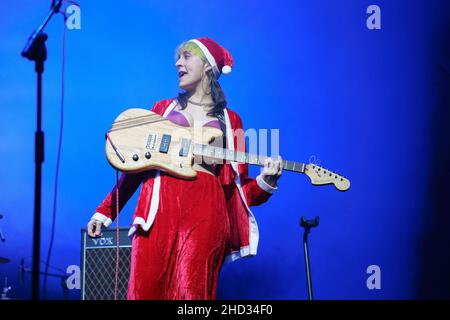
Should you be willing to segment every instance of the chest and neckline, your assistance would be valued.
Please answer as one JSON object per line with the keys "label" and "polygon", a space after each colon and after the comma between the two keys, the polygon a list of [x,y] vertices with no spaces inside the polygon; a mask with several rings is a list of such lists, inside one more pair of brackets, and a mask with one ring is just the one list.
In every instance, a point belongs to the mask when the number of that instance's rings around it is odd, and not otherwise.
{"label": "chest and neckline", "polygon": [[[194,118],[191,114],[187,115],[186,114],[186,113],[181,110],[176,110],[178,109],[178,105],[170,111],[166,118],[175,123],[182,126],[186,127],[190,127],[194,126],[194,123],[190,123],[192,122],[189,120]],[[218,119],[213,117],[210,117],[210,118],[202,121],[201,124],[202,127],[206,126],[213,127],[220,129],[220,124]]]}

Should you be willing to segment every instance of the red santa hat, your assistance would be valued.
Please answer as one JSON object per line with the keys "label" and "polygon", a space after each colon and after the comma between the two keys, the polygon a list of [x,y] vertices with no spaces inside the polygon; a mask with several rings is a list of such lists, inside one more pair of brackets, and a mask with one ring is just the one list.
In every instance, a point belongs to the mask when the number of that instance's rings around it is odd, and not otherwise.
{"label": "red santa hat", "polygon": [[195,42],[202,51],[205,56],[212,67],[215,74],[217,78],[222,74],[228,74],[231,72],[233,65],[233,59],[230,53],[223,47],[211,39],[207,37],[198,38],[189,40],[191,42]]}

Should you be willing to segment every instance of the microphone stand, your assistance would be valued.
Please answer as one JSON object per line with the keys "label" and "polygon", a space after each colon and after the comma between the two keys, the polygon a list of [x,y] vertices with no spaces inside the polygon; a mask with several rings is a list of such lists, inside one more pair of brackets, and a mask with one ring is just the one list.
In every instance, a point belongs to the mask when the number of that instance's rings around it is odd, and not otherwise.
{"label": "microphone stand", "polygon": [[305,259],[306,271],[308,291],[308,294],[309,300],[313,300],[313,292],[311,274],[309,254],[308,245],[308,235],[310,231],[310,229],[318,226],[319,222],[319,218],[318,215],[315,219],[307,220],[306,218],[302,217],[300,222],[300,226],[304,228],[303,239],[303,243]]}
{"label": "microphone stand", "polygon": [[32,61],[35,61],[35,70],[37,74],[37,129],[35,135],[35,182],[34,205],[34,219],[33,242],[32,292],[32,300],[39,300],[39,283],[40,239],[41,213],[41,190],[42,164],[44,161],[44,133],[41,129],[42,107],[42,74],[44,70],[44,62],[47,57],[47,52],[45,42],[48,37],[43,30],[54,14],[58,12],[62,4],[62,0],[53,1],[49,12],[42,23],[38,27],[30,36],[21,54],[22,56],[27,58]]}

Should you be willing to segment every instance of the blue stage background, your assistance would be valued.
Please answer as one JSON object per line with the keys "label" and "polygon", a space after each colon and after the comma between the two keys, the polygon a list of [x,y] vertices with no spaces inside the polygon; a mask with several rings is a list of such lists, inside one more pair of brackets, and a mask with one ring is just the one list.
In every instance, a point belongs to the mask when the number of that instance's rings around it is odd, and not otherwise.
{"label": "blue stage background", "polygon": [[[233,72],[220,80],[231,108],[241,115],[245,128],[280,128],[280,153],[284,159],[306,162],[312,154],[321,159],[321,165],[339,171],[352,181],[351,189],[343,194],[331,186],[313,187],[306,176],[285,172],[279,182],[279,188],[267,204],[254,208],[260,231],[259,255],[224,266],[219,280],[218,299],[307,299],[306,279],[299,221],[301,216],[320,217],[320,226],[309,235],[313,278],[316,299],[410,299],[426,297],[450,297],[448,234],[449,220],[448,187],[442,182],[450,176],[444,164],[448,161],[448,51],[443,53],[449,8],[445,1],[284,1],[149,1],[137,0],[117,2],[81,0],[81,30],[67,30],[66,49],[64,130],[59,186],[55,241],[50,265],[65,271],[68,265],[80,265],[80,229],[84,227],[100,202],[115,184],[115,172],[106,161],[104,153],[104,134],[119,113],[129,107],[149,108],[158,100],[176,96],[178,91],[174,55],[175,47],[184,40],[205,36],[213,38],[231,52],[235,61]],[[0,256],[10,258],[12,263],[0,265],[0,288],[6,275],[12,288],[9,295],[16,298],[28,298],[32,295],[30,275],[20,284],[18,276],[20,258],[31,268],[33,221],[35,105],[36,97],[34,65],[19,55],[30,33],[42,20],[51,1],[2,1],[0,13],[0,158],[0,213],[5,216],[0,222],[7,241],[0,244]],[[45,259],[49,242],[59,126],[63,17],[58,15],[46,26],[48,59],[45,65],[43,96],[43,128],[45,132],[45,160],[43,168],[42,241],[41,258]],[[381,7],[381,31],[366,28],[367,7],[372,4]],[[381,290],[369,290],[366,285],[369,265],[378,265],[381,270]],[[59,281],[49,277],[47,298],[64,299]],[[129,225],[137,200],[138,191],[121,214],[121,226]],[[70,290],[69,299],[78,299],[79,290]],[[259,168],[251,168],[252,176],[259,174]]]}

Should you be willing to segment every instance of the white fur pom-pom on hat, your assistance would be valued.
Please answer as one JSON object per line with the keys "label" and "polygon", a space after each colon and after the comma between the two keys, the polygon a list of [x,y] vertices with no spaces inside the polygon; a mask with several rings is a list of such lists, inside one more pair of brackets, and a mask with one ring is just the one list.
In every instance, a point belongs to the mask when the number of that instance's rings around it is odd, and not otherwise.
{"label": "white fur pom-pom on hat", "polygon": [[225,65],[222,69],[222,73],[224,74],[228,74],[231,73],[232,69],[229,65]]}

